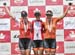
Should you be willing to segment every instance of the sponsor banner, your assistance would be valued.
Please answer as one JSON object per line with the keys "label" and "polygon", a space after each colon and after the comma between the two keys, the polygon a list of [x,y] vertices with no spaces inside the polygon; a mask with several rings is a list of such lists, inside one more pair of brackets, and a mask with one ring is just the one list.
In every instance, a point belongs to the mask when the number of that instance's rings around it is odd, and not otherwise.
{"label": "sponsor banner", "polygon": [[75,29],[75,17],[65,17],[64,20],[64,29]]}
{"label": "sponsor banner", "polygon": [[20,51],[18,43],[11,43],[11,48],[12,46],[11,50],[11,54],[14,55],[12,54],[16,55],[14,54],[20,54]]}
{"label": "sponsor banner", "polygon": [[0,32],[2,30],[3,31],[10,30],[10,19],[0,19]]}
{"label": "sponsor banner", "polygon": [[46,4],[49,5],[63,5],[63,0],[46,0]]}
{"label": "sponsor banner", "polygon": [[56,53],[56,55],[64,55],[64,53]]}
{"label": "sponsor banner", "polygon": [[11,31],[11,42],[19,42],[19,41],[18,38],[19,40],[19,35],[20,35],[18,30],[16,31]]}
{"label": "sponsor banner", "polygon": [[10,34],[10,31],[0,31],[0,42],[10,42],[10,36],[11,38]]}
{"label": "sponsor banner", "polygon": [[68,30],[69,29],[66,30],[65,28],[64,33],[64,35],[65,39],[64,37],[65,41],[75,41],[75,30],[74,29]]}
{"label": "sponsor banner", "polygon": [[27,6],[28,2],[27,0],[10,0],[11,4],[9,5],[14,6]]}
{"label": "sponsor banner", "polygon": [[64,55],[75,55],[75,53],[71,53],[67,54],[67,53]]}
{"label": "sponsor banner", "polygon": [[57,44],[56,53],[64,53],[64,42],[57,42]]}
{"label": "sponsor banner", "polygon": [[57,29],[56,32],[56,40],[57,42],[62,41],[64,41],[64,30],[62,29]]}
{"label": "sponsor banner", "polygon": [[47,0],[28,0],[28,6],[45,6],[45,1]]}
{"label": "sponsor banner", "polygon": [[5,55],[11,55],[11,47],[10,43],[0,43],[0,54]]}
{"label": "sponsor banner", "polygon": [[75,53],[75,41],[65,41],[64,44],[64,53],[69,53],[67,54],[71,53],[69,54],[74,53]]}

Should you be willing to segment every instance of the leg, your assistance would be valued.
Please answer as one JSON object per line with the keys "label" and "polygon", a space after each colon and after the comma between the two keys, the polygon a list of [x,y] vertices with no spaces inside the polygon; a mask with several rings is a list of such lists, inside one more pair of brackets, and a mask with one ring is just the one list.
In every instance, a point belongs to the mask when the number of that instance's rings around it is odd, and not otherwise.
{"label": "leg", "polygon": [[21,38],[19,40],[19,46],[21,54],[22,55],[26,55],[26,50],[25,52],[26,49],[24,47],[24,40],[25,39]]}
{"label": "leg", "polygon": [[25,43],[24,47],[26,50],[26,55],[30,55],[31,47],[31,40],[27,38],[26,42]]}
{"label": "leg", "polygon": [[33,48],[34,54],[34,55],[38,55],[38,49],[37,48]]}
{"label": "leg", "polygon": [[32,41],[30,39],[28,43],[27,41],[28,46],[27,44],[26,55],[30,55],[31,51],[31,49]]}
{"label": "leg", "polygon": [[51,42],[51,55],[55,55],[56,49],[56,39],[52,39]]}
{"label": "leg", "polygon": [[56,49],[51,49],[51,55],[55,55]]}
{"label": "leg", "polygon": [[31,45],[30,39],[26,38],[21,38],[23,39],[20,39],[19,43],[19,47],[21,51],[21,54],[24,55],[30,55],[30,51]]}
{"label": "leg", "polygon": [[33,45],[33,49],[34,55],[38,55],[38,51],[37,40],[33,40],[32,45]]}
{"label": "leg", "polygon": [[44,46],[45,50],[44,48],[45,52],[46,55],[50,55],[50,48],[51,42],[50,44],[50,39],[45,39],[44,42]]}
{"label": "leg", "polygon": [[26,51],[25,50],[21,50],[20,49],[21,55],[26,55]]}
{"label": "leg", "polygon": [[45,51],[46,55],[50,55],[50,49],[49,48],[45,48]]}
{"label": "leg", "polygon": [[26,55],[30,55],[30,49],[26,49]]}
{"label": "leg", "polygon": [[43,55],[44,47],[44,40],[39,40],[38,45],[39,43],[39,55]]}
{"label": "leg", "polygon": [[43,55],[43,51],[44,51],[43,47],[40,47],[39,50],[39,55]]}

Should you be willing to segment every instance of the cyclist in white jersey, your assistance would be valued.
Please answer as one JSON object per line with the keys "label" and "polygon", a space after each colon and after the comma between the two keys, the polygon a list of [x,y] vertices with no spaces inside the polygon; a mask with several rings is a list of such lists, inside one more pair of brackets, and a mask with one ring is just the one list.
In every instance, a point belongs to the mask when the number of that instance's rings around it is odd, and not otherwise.
{"label": "cyclist in white jersey", "polygon": [[39,55],[43,55],[43,44],[44,46],[43,41],[43,35],[44,29],[44,25],[42,21],[41,19],[40,21],[40,17],[41,15],[39,11],[36,11],[34,14],[34,15],[36,19],[37,20],[32,21],[32,35],[33,39],[32,37],[33,41],[33,47],[34,55],[38,55],[38,51],[39,51]]}

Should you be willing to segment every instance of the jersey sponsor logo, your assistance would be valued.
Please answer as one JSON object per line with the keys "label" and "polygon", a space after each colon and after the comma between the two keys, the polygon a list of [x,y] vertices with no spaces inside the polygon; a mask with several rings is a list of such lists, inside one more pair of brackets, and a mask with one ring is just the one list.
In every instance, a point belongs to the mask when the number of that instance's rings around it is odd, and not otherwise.
{"label": "jersey sponsor logo", "polygon": [[41,31],[42,25],[41,27],[41,22],[34,22],[34,40],[41,40],[42,39],[41,36],[42,36]]}

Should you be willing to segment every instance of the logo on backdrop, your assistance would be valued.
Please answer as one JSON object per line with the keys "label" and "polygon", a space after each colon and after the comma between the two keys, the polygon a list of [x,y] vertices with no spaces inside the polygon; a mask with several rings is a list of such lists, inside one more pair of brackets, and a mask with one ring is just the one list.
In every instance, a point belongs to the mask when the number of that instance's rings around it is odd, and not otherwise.
{"label": "logo on backdrop", "polygon": [[75,16],[75,7],[71,7],[68,13],[70,16]]}
{"label": "logo on backdrop", "polygon": [[75,32],[74,31],[70,31],[69,35],[71,38],[75,38]]}
{"label": "logo on backdrop", "polygon": [[10,19],[0,19],[0,30],[10,30]]}
{"label": "logo on backdrop", "polygon": [[14,3],[19,3],[19,4],[24,2],[22,1],[24,0],[14,0]]}
{"label": "logo on backdrop", "polygon": [[6,36],[2,33],[0,33],[0,39],[4,39],[5,37]]}
{"label": "logo on backdrop", "polygon": [[[28,0],[28,5],[30,6],[38,6],[45,5],[45,0]],[[38,4],[39,5],[37,5],[37,4]]]}
{"label": "logo on backdrop", "polygon": [[46,4],[49,5],[63,5],[63,0],[46,0]]}
{"label": "logo on backdrop", "polygon": [[15,55],[15,54],[19,54],[20,52],[19,48],[18,43],[12,43],[12,47],[11,51],[12,49],[12,54]]}
{"label": "logo on backdrop", "polygon": [[75,30],[65,30],[65,40],[67,41],[71,40],[69,41],[74,41],[75,39]]}
{"label": "logo on backdrop", "polygon": [[58,0],[51,0],[52,2],[56,2]]}
{"label": "logo on backdrop", "polygon": [[0,43],[0,54],[1,52],[7,55],[8,54],[11,52],[10,44],[8,43]]}
{"label": "logo on backdrop", "polygon": [[64,18],[64,29],[75,29],[75,18],[73,17],[68,17]]}
{"label": "logo on backdrop", "polygon": [[64,45],[65,45],[64,50],[65,48],[65,53],[75,53],[74,49],[75,51],[75,42],[71,41],[68,42],[65,42]]}
{"label": "logo on backdrop", "polygon": [[57,42],[57,46],[56,51],[58,53],[64,53],[64,42]]}

